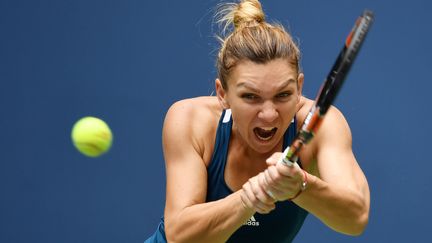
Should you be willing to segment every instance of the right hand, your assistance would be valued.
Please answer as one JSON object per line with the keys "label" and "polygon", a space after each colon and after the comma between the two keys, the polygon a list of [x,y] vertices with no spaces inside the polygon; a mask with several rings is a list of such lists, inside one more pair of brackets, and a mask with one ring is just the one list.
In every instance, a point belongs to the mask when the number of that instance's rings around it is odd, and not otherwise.
{"label": "right hand", "polygon": [[282,201],[295,197],[297,193],[298,194],[302,184],[306,179],[304,176],[304,173],[298,164],[291,162],[288,164],[282,163],[282,158],[285,157],[287,150],[283,153],[274,153],[266,162],[269,167],[263,172],[265,180],[261,187],[266,189],[267,193],[274,196],[275,200]]}

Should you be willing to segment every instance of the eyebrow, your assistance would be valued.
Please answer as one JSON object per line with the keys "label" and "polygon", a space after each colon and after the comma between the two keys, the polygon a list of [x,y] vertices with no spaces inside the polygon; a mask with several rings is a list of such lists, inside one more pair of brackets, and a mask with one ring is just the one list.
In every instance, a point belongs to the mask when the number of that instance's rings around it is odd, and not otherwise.
{"label": "eyebrow", "polygon": [[[241,82],[236,85],[237,88],[239,88],[243,87],[247,89],[249,89],[257,93],[260,93],[260,91],[254,87],[249,83],[247,81],[245,82]],[[290,84],[292,83],[296,83],[296,80],[292,79],[288,79],[290,80],[285,81],[280,85],[279,90],[283,89],[284,88]]]}

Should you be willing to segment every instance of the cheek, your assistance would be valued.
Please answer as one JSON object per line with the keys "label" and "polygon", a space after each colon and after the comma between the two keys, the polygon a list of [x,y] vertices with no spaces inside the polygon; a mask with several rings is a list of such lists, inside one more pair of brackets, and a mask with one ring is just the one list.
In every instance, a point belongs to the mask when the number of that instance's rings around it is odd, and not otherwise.
{"label": "cheek", "polygon": [[280,115],[283,117],[291,120],[295,115],[297,111],[297,106],[299,102],[300,99],[296,98],[298,97],[293,97],[293,99],[289,102],[285,103],[284,105],[280,107]]}
{"label": "cheek", "polygon": [[247,131],[250,129],[251,125],[254,121],[256,118],[256,113],[253,107],[242,105],[237,105],[239,106],[232,107],[232,115],[238,129],[241,130],[242,136],[246,136]]}
{"label": "cheek", "polygon": [[243,125],[247,125],[248,122],[254,118],[255,114],[255,112],[253,108],[245,105],[239,105],[231,107],[233,115],[233,116],[237,122],[242,124]]}

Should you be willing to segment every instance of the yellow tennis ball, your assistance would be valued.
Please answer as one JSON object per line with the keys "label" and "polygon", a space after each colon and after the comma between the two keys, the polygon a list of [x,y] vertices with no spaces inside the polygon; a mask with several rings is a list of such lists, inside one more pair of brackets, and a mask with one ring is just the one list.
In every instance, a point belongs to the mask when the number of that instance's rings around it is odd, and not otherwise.
{"label": "yellow tennis ball", "polygon": [[108,125],[102,120],[98,118],[89,116],[82,118],[75,123],[72,129],[72,133],[71,135],[74,146],[83,154],[90,157],[97,157],[103,154],[109,150],[112,144],[113,137],[110,129]]}

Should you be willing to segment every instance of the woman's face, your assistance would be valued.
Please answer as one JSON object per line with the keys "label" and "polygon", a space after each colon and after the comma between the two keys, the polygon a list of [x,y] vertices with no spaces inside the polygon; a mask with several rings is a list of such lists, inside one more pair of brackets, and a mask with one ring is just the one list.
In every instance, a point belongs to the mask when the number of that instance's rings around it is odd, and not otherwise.
{"label": "woman's face", "polygon": [[285,131],[288,127],[297,111],[296,107],[300,100],[303,81],[303,74],[298,74],[295,68],[292,67],[287,60],[281,59],[277,59],[264,64],[258,64],[253,62],[247,61],[240,62],[233,70],[227,83],[228,87],[227,91],[223,90],[219,80],[216,81],[216,87],[219,99],[224,107],[232,109],[233,125],[233,131],[241,140],[255,151],[261,153],[268,153],[275,149],[280,143]]}

